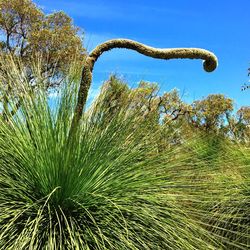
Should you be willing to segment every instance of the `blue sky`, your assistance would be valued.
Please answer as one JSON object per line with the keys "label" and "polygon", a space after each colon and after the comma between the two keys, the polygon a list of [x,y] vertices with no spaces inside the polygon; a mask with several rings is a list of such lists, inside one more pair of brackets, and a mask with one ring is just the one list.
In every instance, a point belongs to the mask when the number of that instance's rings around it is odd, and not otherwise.
{"label": "blue sky", "polygon": [[162,91],[167,91],[175,87],[179,89],[185,100],[189,102],[206,96],[212,93],[222,93],[234,99],[237,108],[243,105],[250,105],[250,90],[242,92],[240,87],[248,81],[247,70],[250,66],[250,0],[244,0],[174,0],[155,0],[139,0],[135,1],[129,0],[84,0],[80,1],[74,0],[55,0],[51,1],[35,0],[34,2],[43,8],[46,13],[62,10],[72,17],[75,24],[83,29],[85,33],[85,46],[89,52],[98,44],[112,38],[126,38],[133,39],[151,46],[163,48],[180,47],[200,47],[214,52],[219,60],[219,68],[213,73],[204,73],[201,60],[172,60],[166,61],[152,59],[131,51],[117,49],[104,54],[95,65],[91,96],[95,96],[102,82],[106,80],[112,72],[123,77],[134,88],[140,80],[150,81],[159,83]]}

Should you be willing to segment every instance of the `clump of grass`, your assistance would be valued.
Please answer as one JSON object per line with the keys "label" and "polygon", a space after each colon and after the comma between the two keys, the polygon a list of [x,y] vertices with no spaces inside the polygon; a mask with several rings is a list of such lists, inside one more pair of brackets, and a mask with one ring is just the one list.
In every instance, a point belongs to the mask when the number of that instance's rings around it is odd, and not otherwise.
{"label": "clump of grass", "polygon": [[[222,178],[232,179],[224,175],[221,167],[226,166],[228,162],[217,153],[223,149],[223,142],[199,140],[197,139],[181,145],[170,146],[159,151],[157,139],[161,130],[150,130],[148,124],[135,113],[122,108],[115,114],[107,118],[110,112],[103,108],[102,101],[105,96],[100,96],[84,113],[77,127],[71,131],[78,86],[75,82],[75,78],[70,73],[55,103],[51,106],[43,89],[33,89],[29,87],[23,72],[19,72],[21,66],[9,71],[8,77],[12,81],[7,81],[12,90],[19,89],[14,99],[3,87],[1,91],[8,99],[9,109],[5,107],[5,114],[0,120],[0,249],[138,249],[224,249],[229,241],[228,246],[241,247],[241,242],[237,242],[233,237],[223,234],[230,231],[232,223],[224,218],[228,213],[224,206],[218,206],[226,199],[223,204],[232,204],[229,182],[221,182]],[[16,97],[21,100],[20,108],[14,115],[8,111],[15,107]],[[220,226],[224,230],[217,230]],[[15,66],[11,64],[10,69]]]}
{"label": "clump of grass", "polygon": [[234,146],[231,151],[231,157],[230,159],[234,162],[234,166],[237,166],[238,174],[240,174],[240,178],[238,177],[235,179],[233,188],[237,191],[237,195],[231,196],[224,207],[228,211],[230,211],[231,216],[230,221],[226,220],[225,227],[230,228],[230,232],[226,232],[226,237],[228,237],[233,241],[239,246],[240,245],[242,249],[248,249],[250,246],[250,210],[250,150],[249,146],[240,144]]}
{"label": "clump of grass", "polygon": [[195,135],[195,139],[187,142],[185,146],[190,154],[192,154],[193,158],[188,158],[188,162],[191,166],[189,170],[186,167],[185,176],[179,175],[183,183],[185,179],[189,184],[190,188],[186,188],[187,196],[195,193],[195,198],[200,197],[197,199],[193,199],[191,203],[188,198],[186,204],[190,209],[190,214],[205,228],[215,237],[216,241],[222,244],[222,249],[248,249],[250,236],[249,232],[249,195],[247,192],[249,182],[248,178],[249,168],[249,148],[234,143],[222,137],[215,135],[202,134]]}
{"label": "clump of grass", "polygon": [[[162,249],[213,249],[217,245],[207,232],[199,223],[189,216],[188,211],[178,200],[185,185],[174,181],[179,172],[178,167],[185,168],[184,161],[178,155],[178,149],[170,149],[162,154],[158,153],[157,146],[153,139],[155,135],[149,132],[147,133],[138,126],[139,121],[143,127],[143,121],[134,115],[127,115],[126,110],[122,110],[107,123],[102,121],[105,114],[100,105],[95,104],[86,111],[74,133],[70,133],[76,97],[76,87],[65,79],[65,87],[56,106],[50,107],[44,91],[33,91],[26,82],[14,77],[11,85],[21,87],[22,92],[20,109],[14,116],[8,111],[0,121],[0,249]],[[8,106],[12,105],[11,98]]]}

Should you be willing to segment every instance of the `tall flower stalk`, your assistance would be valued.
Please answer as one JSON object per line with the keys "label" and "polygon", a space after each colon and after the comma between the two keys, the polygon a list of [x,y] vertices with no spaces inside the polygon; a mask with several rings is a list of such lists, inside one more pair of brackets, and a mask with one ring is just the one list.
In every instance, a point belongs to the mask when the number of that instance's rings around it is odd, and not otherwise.
{"label": "tall flower stalk", "polygon": [[83,67],[81,81],[79,89],[77,103],[75,109],[73,121],[72,126],[73,127],[78,123],[82,115],[84,106],[85,106],[88,94],[89,89],[92,81],[92,74],[94,66],[100,56],[105,52],[111,50],[115,48],[123,48],[133,50],[139,53],[152,58],[168,60],[171,59],[182,59],[186,58],[191,59],[203,59],[204,61],[203,66],[205,71],[210,72],[216,69],[217,65],[217,59],[215,55],[209,51],[203,49],[195,48],[182,48],[162,49],[151,47],[135,41],[127,39],[114,39],[103,43],[97,46],[87,57]]}

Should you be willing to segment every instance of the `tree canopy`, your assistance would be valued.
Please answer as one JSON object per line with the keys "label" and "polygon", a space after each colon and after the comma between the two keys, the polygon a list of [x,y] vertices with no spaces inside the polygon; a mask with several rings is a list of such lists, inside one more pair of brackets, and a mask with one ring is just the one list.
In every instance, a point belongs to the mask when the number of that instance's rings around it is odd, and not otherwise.
{"label": "tree canopy", "polygon": [[192,103],[194,114],[191,120],[194,122],[199,126],[204,128],[206,130],[210,130],[222,127],[225,121],[226,116],[233,110],[233,100],[224,96],[223,94],[210,94],[205,98],[201,100],[194,101],[193,105]]}
{"label": "tree canopy", "polygon": [[[31,81],[33,80],[34,76],[30,67],[31,61],[37,60],[41,60],[40,65],[42,74],[51,80],[47,83],[47,88],[53,87],[59,84],[58,77],[68,70],[70,64],[75,60],[82,63],[85,56],[85,50],[83,47],[82,40],[79,35],[80,29],[73,25],[72,19],[62,11],[53,13],[48,15],[44,14],[43,11],[30,0],[12,0],[10,1],[0,0],[0,30],[1,34],[0,51],[2,57],[9,55],[16,59],[21,61]],[[5,70],[0,67],[1,72]]]}
{"label": "tree canopy", "polygon": [[135,113],[143,119],[148,121],[149,129],[162,129],[162,136],[164,132],[164,127],[173,129],[173,135],[177,141],[182,138],[194,132],[201,132],[218,134],[232,139],[243,140],[249,140],[250,136],[250,106],[241,107],[238,111],[234,111],[234,104],[232,99],[222,94],[211,94],[199,100],[195,100],[191,103],[187,103],[183,101],[178,90],[175,89],[162,93],[161,92],[158,84],[144,81],[141,81],[136,88],[130,88],[128,84],[122,79],[113,74],[104,84],[97,101],[102,108],[103,113],[103,117],[107,122],[124,108],[130,114]]}

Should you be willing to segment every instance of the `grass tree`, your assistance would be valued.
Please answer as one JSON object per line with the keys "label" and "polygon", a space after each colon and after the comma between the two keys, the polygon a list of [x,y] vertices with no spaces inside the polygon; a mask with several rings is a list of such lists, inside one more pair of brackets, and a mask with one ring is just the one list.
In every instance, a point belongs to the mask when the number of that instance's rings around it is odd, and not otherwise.
{"label": "grass tree", "polygon": [[[222,249],[225,242],[220,241],[216,233],[210,229],[208,220],[202,220],[200,216],[207,211],[197,205],[190,209],[191,203],[213,204],[226,189],[231,190],[225,185],[209,185],[216,174],[216,167],[210,169],[209,163],[200,159],[199,154],[195,157],[189,145],[166,148],[163,152],[158,152],[158,145],[154,141],[159,131],[154,132],[143,130],[143,120],[135,114],[127,116],[126,109],[120,109],[104,127],[102,123],[103,107],[95,102],[83,113],[91,81],[94,64],[102,53],[115,47],[133,49],[145,55],[161,59],[182,58],[200,58],[205,60],[204,69],[211,72],[217,65],[216,57],[208,51],[199,49],[155,49],[130,40],[119,39],[106,42],[93,50],[87,58],[83,69],[82,80],[78,85],[70,74],[64,83],[65,87],[55,107],[50,107],[45,92],[41,90],[36,93],[32,92],[23,72],[18,72],[18,68],[9,73],[14,74],[12,83],[22,89],[22,105],[14,117],[7,113],[8,119],[0,119],[0,249],[81,249],[85,250],[106,249]],[[199,175],[190,176],[194,166]],[[209,186],[209,194],[204,193],[205,186]],[[209,172],[211,178],[205,178]]]}

